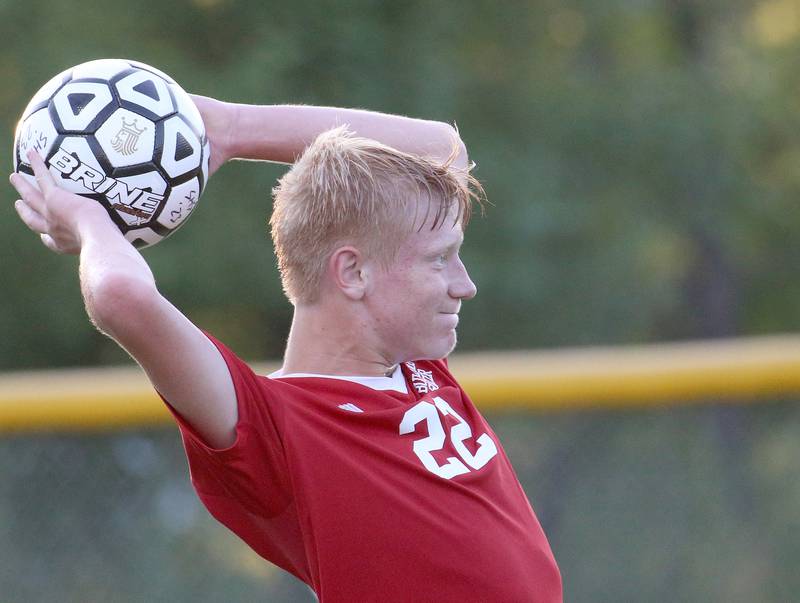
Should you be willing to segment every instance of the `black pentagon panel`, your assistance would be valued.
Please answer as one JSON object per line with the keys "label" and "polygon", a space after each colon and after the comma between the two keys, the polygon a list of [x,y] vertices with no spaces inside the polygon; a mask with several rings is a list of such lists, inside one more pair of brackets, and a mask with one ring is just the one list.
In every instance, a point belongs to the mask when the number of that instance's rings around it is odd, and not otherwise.
{"label": "black pentagon panel", "polygon": [[144,240],[140,238],[135,238],[131,243],[135,248],[140,249],[145,247],[149,244]]}
{"label": "black pentagon panel", "polygon": [[154,83],[150,80],[146,80],[134,86],[133,85],[133,90],[156,101],[160,100],[160,96],[158,91]]}
{"label": "black pentagon panel", "polygon": [[191,143],[178,131],[176,134],[176,142],[173,160],[177,162],[187,158],[193,155],[195,150]]}
{"label": "black pentagon panel", "polygon": [[85,93],[67,94],[67,100],[73,115],[78,116],[86,107],[90,101],[94,99],[94,95]]}

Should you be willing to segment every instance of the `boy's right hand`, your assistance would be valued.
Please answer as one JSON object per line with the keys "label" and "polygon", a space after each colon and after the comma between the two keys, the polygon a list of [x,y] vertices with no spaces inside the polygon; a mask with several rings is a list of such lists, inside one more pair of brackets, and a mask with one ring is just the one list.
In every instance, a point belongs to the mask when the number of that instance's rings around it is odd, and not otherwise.
{"label": "boy's right hand", "polygon": [[114,225],[105,209],[97,201],[77,195],[59,187],[54,180],[39,154],[32,150],[27,155],[33,169],[38,187],[34,186],[19,173],[11,174],[10,181],[22,198],[15,202],[15,210],[28,228],[39,235],[44,245],[56,253],[69,254],[76,254],[80,252],[82,244],[82,234],[86,229],[98,227],[113,229],[122,236],[118,228]]}

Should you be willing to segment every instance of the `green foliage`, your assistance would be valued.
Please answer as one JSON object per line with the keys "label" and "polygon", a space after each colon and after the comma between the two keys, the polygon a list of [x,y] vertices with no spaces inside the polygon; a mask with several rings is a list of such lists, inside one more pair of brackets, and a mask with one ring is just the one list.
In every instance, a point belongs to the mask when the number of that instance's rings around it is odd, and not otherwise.
{"label": "green foliage", "polygon": [[[161,66],[191,91],[243,102],[296,102],[360,106],[457,122],[493,204],[486,218],[473,221],[464,254],[481,294],[466,306],[461,328],[463,349],[624,342],[790,330],[800,325],[792,258],[798,257],[795,160],[799,157],[795,37],[773,39],[781,3],[680,2],[530,3],[446,2],[296,2],[291,4],[216,0],[146,1],[142,4],[109,3],[102,12],[75,11],[79,3],[8,3],[0,8],[6,46],[0,58],[0,113],[10,142],[16,116],[37,87],[58,70],[94,57],[125,56]],[[146,252],[161,286],[189,315],[251,357],[279,357],[291,312],[281,293],[264,224],[270,208],[270,190],[282,167],[245,164],[227,166],[214,177],[195,216],[174,239]],[[17,221],[8,202],[0,207],[0,242],[6,291],[0,300],[4,337],[0,346],[0,368],[120,362],[124,356],[87,324],[76,292],[74,261],[49,255]],[[10,166],[8,145],[0,155]]]}

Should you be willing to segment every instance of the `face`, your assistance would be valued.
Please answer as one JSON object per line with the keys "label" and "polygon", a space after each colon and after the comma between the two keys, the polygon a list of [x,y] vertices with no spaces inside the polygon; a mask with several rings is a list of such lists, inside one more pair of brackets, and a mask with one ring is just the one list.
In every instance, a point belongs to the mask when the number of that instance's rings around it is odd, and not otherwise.
{"label": "face", "polygon": [[392,264],[388,268],[371,264],[368,293],[365,299],[378,346],[389,363],[446,357],[455,347],[458,316],[462,301],[476,296],[476,288],[459,256],[459,251],[464,238],[461,224],[452,225],[452,220],[447,220],[443,226],[431,231],[428,224],[418,232],[413,232],[402,244]]}

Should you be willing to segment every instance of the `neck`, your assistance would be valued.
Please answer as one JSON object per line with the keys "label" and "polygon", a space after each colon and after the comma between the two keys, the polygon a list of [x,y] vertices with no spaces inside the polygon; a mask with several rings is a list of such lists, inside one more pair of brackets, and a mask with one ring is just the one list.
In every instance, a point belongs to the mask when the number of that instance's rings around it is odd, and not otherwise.
{"label": "neck", "polygon": [[[335,375],[380,376],[390,375],[396,367],[396,363],[376,351],[368,337],[370,330],[365,323],[336,308],[326,307],[320,304],[296,305],[284,358],[283,369],[284,373],[309,373]],[[358,333],[360,337],[354,337],[353,333]]]}

